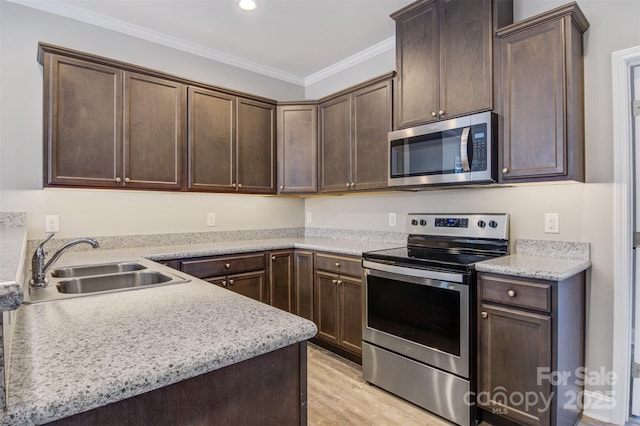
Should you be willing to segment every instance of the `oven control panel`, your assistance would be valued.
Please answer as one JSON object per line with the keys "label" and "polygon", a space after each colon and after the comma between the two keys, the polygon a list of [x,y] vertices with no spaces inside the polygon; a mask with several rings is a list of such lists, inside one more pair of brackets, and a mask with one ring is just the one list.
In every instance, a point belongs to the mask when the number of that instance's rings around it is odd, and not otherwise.
{"label": "oven control panel", "polygon": [[505,240],[509,240],[509,214],[451,214],[411,213],[407,215],[407,233],[413,235],[459,236],[460,237],[483,238],[492,238]]}

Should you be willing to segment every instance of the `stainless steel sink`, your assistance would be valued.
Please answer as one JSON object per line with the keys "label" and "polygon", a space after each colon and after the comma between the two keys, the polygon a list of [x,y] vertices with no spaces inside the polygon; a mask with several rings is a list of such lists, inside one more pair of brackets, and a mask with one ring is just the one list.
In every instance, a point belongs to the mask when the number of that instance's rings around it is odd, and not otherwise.
{"label": "stainless steel sink", "polygon": [[164,283],[171,281],[172,277],[156,271],[138,271],[136,272],[123,273],[107,275],[90,276],[86,277],[69,279],[58,282],[56,286],[59,292],[71,294],[79,294],[100,292],[125,289]]}
{"label": "stainless steel sink", "polygon": [[148,268],[138,262],[120,262],[116,263],[100,264],[90,265],[74,266],[55,269],[51,271],[51,276],[57,278],[63,278],[82,277],[96,275],[119,273],[135,271],[146,269]]}
{"label": "stainless steel sink", "polygon": [[48,286],[40,288],[29,287],[29,296],[24,303],[33,303],[88,296],[161,286],[188,282],[190,279],[178,273],[174,269],[146,259],[141,258],[134,260],[99,264],[64,266],[51,271],[47,276]]}

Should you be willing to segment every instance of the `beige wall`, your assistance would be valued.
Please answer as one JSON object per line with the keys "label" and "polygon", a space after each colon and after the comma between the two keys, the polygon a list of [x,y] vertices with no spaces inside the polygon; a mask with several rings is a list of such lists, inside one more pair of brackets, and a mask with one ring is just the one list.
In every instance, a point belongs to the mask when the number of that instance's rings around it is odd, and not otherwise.
{"label": "beige wall", "polygon": [[[300,199],[271,197],[131,191],[42,189],[42,67],[36,62],[37,46],[40,41],[88,52],[208,83],[275,99],[304,99],[304,88],[104,29],[0,0],[0,74],[1,78],[0,105],[0,209],[4,211],[28,211],[29,238],[36,239],[44,236],[44,214],[60,214],[60,238],[84,235],[109,235],[242,229],[256,229],[303,226],[304,201]],[[216,212],[218,225],[214,228],[205,227],[207,212]]]}

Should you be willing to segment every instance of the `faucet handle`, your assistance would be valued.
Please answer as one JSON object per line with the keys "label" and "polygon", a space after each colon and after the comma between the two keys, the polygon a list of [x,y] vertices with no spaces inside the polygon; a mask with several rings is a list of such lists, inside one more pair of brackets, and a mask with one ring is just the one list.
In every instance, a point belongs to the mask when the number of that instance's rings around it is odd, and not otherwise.
{"label": "faucet handle", "polygon": [[39,251],[46,255],[47,254],[43,249],[44,244],[45,244],[56,234],[54,233],[50,233],[38,246],[36,249],[36,252],[40,252]]}

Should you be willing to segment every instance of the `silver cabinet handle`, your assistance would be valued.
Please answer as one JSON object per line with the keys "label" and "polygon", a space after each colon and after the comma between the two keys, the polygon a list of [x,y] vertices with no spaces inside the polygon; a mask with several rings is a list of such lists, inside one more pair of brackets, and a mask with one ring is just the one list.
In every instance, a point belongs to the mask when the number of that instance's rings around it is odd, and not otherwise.
{"label": "silver cabinet handle", "polygon": [[225,268],[228,269],[230,268],[230,263],[225,263]]}
{"label": "silver cabinet handle", "polygon": [[232,186],[234,188],[236,188],[237,184],[236,186],[236,183],[232,183],[231,187]]}
{"label": "silver cabinet handle", "polygon": [[125,183],[129,183],[130,182],[130,178],[127,177],[124,179]]}
{"label": "silver cabinet handle", "polygon": [[276,259],[276,256],[272,256],[271,259],[273,261],[277,260]]}
{"label": "silver cabinet handle", "polygon": [[280,188],[281,190],[284,189],[284,185],[280,185]]}
{"label": "silver cabinet handle", "polygon": [[355,186],[355,183],[353,182],[351,182],[350,186],[353,187]]}
{"label": "silver cabinet handle", "polygon": [[337,284],[338,282],[338,280],[334,279],[333,278],[332,283]]}
{"label": "silver cabinet handle", "polygon": [[483,319],[486,319],[488,316],[487,312],[481,312],[481,314],[480,314]]}
{"label": "silver cabinet handle", "polygon": [[338,280],[337,283],[338,285],[342,285],[343,281],[342,283],[342,280]]}
{"label": "silver cabinet handle", "polygon": [[119,177],[116,177],[115,180],[115,182],[119,183],[123,180]]}
{"label": "silver cabinet handle", "polygon": [[223,279],[222,284],[224,287],[227,287],[227,282],[228,281],[224,280]]}
{"label": "silver cabinet handle", "polygon": [[242,188],[242,184],[238,184],[238,188]]}
{"label": "silver cabinet handle", "polygon": [[504,174],[508,173],[509,169],[505,167],[505,168],[502,169],[502,171]]}
{"label": "silver cabinet handle", "polygon": [[439,110],[438,113],[441,117],[442,116],[446,113],[442,110]]}
{"label": "silver cabinet handle", "polygon": [[513,290],[509,290],[508,289],[507,294],[510,297],[514,297],[516,296],[516,292]]}
{"label": "silver cabinet handle", "polygon": [[437,116],[436,112],[433,112],[431,113],[432,117],[436,117]]}
{"label": "silver cabinet handle", "polygon": [[229,285],[230,286],[234,284],[234,281],[235,280],[231,279],[228,281]]}
{"label": "silver cabinet handle", "polygon": [[346,184],[347,189],[348,188],[350,187],[350,183],[348,181]]}
{"label": "silver cabinet handle", "polygon": [[338,262],[335,262],[335,266],[338,268],[342,267],[340,266],[342,265]]}

